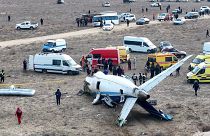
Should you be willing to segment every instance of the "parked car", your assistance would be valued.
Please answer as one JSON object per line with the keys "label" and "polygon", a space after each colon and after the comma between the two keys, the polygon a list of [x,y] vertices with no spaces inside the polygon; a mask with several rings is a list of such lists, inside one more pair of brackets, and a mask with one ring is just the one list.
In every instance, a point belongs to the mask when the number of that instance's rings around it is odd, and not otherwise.
{"label": "parked car", "polygon": [[19,29],[17,30],[22,29],[34,29],[38,27],[38,23],[32,23],[29,21],[24,21],[26,22],[21,22],[23,23],[16,24],[16,29]]}
{"label": "parked car", "polygon": [[184,24],[186,20],[183,18],[176,18],[178,19],[174,19],[173,22],[174,25],[180,25]]}
{"label": "parked car", "polygon": [[42,50],[44,52],[62,52],[66,50],[67,43],[66,42],[64,39],[58,39],[56,40],[48,40],[48,42],[43,45]]}
{"label": "parked car", "polygon": [[197,12],[189,12],[184,16],[186,20],[187,19],[191,19],[198,18],[199,17],[199,13]]}
{"label": "parked car", "polygon": [[173,19],[173,15],[168,13],[162,13],[156,18],[160,21],[164,20],[162,21],[171,20]]}
{"label": "parked car", "polygon": [[178,49],[172,48],[164,48],[166,49],[162,49],[161,52],[164,52],[162,53],[167,52],[174,54],[177,58],[182,58],[186,57],[186,52],[177,50]]}
{"label": "parked car", "polygon": [[155,2],[151,4],[151,7],[157,7],[161,6],[161,3],[159,2]]}
{"label": "parked car", "polygon": [[200,12],[209,12],[210,10],[210,8],[207,6],[203,6],[200,8]]}
{"label": "parked car", "polygon": [[110,3],[108,2],[106,2],[101,5],[104,7],[110,7]]}
{"label": "parked car", "polygon": [[149,24],[150,21],[151,20],[145,17],[144,17],[142,18],[141,18],[136,21],[136,25],[140,25]]}
{"label": "parked car", "polygon": [[131,21],[135,21],[136,19],[135,15],[133,14],[129,14],[131,15],[126,15],[120,18],[121,23],[122,22],[125,22],[127,20]]}
{"label": "parked car", "polygon": [[210,54],[210,42],[204,42],[203,49],[203,53],[206,54]]}
{"label": "parked car", "polygon": [[168,41],[161,41],[159,45],[159,49],[160,51],[166,48],[171,49],[169,48],[173,48],[172,44]]}
{"label": "parked car", "polygon": [[103,25],[102,29],[105,31],[111,31],[114,27],[115,26],[111,23],[107,23]]}
{"label": "parked car", "polygon": [[64,4],[64,0],[57,0],[57,4]]}

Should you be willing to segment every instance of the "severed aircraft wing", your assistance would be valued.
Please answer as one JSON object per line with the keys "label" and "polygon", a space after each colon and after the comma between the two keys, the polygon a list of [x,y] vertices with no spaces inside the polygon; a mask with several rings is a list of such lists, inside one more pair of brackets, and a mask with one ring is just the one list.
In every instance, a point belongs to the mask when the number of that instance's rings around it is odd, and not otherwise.
{"label": "severed aircraft wing", "polygon": [[193,55],[190,55],[188,56],[183,59],[179,61],[175,64],[165,70],[159,74],[155,76],[151,79],[146,82],[140,86],[137,88],[146,92],[148,92],[163,80],[172,73],[183,64],[185,64],[183,63]]}
{"label": "severed aircraft wing", "polygon": [[117,121],[117,123],[119,126],[123,126],[121,125],[125,124],[126,120],[127,117],[133,107],[136,102],[138,98],[132,98],[134,97],[130,98],[127,98],[125,102],[121,111],[120,116]]}

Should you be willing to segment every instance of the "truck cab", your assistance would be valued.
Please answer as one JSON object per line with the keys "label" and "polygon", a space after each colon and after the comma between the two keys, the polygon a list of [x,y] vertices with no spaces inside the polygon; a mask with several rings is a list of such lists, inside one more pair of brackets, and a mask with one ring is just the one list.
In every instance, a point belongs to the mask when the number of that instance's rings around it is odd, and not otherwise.
{"label": "truck cab", "polygon": [[166,69],[174,64],[178,62],[178,61],[177,57],[173,54],[169,53],[156,53],[154,54],[148,54],[148,61],[150,64],[151,65],[154,61],[154,63],[158,63],[160,65],[161,69]]}
{"label": "truck cab", "polygon": [[210,81],[210,60],[209,60],[205,62],[203,62],[201,63],[194,68],[191,72],[187,73],[187,81],[190,83],[194,83],[192,82],[197,81],[203,83],[209,83]]}

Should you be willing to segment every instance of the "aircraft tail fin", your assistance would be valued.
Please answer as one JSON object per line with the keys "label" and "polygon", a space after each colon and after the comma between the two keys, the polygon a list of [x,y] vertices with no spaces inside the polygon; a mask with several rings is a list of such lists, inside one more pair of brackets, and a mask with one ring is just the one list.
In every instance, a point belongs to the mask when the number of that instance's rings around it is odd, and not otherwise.
{"label": "aircraft tail fin", "polygon": [[168,114],[166,114],[159,110],[159,111],[152,106],[151,104],[146,101],[141,101],[138,99],[136,103],[139,105],[152,115],[158,118],[160,118],[164,120],[168,121],[172,120],[172,116]]}

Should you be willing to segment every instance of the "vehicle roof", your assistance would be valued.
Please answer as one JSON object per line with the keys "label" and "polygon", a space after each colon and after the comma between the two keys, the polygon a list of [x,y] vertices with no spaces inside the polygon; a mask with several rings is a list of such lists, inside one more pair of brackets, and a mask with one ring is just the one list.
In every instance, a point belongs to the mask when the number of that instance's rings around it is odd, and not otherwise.
{"label": "vehicle roof", "polygon": [[129,36],[124,36],[124,39],[140,39],[147,40],[149,39],[145,37],[141,37]]}
{"label": "vehicle roof", "polygon": [[44,56],[53,57],[62,58],[67,59],[67,60],[71,58],[69,55],[61,53],[39,53],[34,56],[41,56],[46,57]]}
{"label": "vehicle roof", "polygon": [[203,59],[210,58],[210,55],[197,55],[195,58]]}
{"label": "vehicle roof", "polygon": [[167,52],[165,53],[160,53],[148,54],[148,57],[156,57],[169,56],[175,56],[175,55]]}
{"label": "vehicle roof", "polygon": [[101,50],[118,50],[115,48],[111,48],[107,47],[109,48],[96,48],[95,50],[94,48],[89,51],[93,51],[94,50],[94,51]]}

